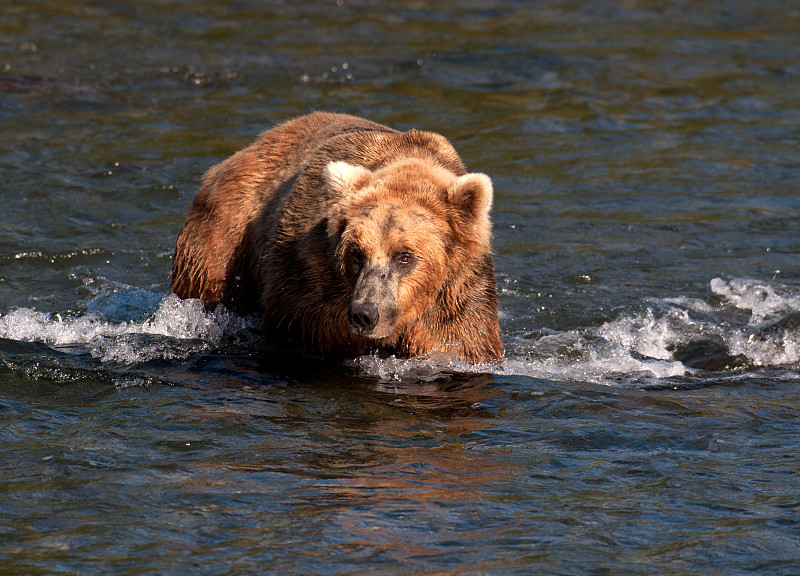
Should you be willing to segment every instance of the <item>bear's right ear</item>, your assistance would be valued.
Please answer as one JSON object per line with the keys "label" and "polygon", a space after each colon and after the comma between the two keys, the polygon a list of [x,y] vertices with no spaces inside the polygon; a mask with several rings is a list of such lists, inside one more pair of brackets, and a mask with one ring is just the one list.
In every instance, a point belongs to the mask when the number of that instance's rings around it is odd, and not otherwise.
{"label": "bear's right ear", "polygon": [[343,197],[367,185],[372,179],[372,172],[361,166],[353,165],[343,161],[334,161],[327,164],[323,171],[323,177],[332,197],[337,198]]}

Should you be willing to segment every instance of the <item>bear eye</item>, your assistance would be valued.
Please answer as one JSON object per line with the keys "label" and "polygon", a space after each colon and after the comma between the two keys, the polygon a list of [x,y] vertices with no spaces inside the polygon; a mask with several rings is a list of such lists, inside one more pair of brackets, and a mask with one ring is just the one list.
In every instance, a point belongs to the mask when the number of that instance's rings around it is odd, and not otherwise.
{"label": "bear eye", "polygon": [[410,264],[413,260],[413,254],[409,251],[401,251],[394,254],[394,258],[396,262],[402,265],[406,265]]}
{"label": "bear eye", "polygon": [[365,257],[363,251],[355,247],[351,252],[351,260],[355,268],[361,268],[364,262]]}

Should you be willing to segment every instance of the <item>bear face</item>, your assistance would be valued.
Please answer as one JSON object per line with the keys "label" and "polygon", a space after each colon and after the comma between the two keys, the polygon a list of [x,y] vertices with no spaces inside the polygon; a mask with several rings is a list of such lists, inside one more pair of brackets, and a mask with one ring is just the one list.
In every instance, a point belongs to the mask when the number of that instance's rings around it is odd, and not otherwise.
{"label": "bear face", "polygon": [[491,180],[483,174],[456,176],[448,170],[414,159],[404,159],[375,171],[343,162],[330,162],[324,170],[323,177],[334,205],[328,224],[328,236],[333,245],[338,268],[351,290],[349,317],[351,333],[382,346],[392,346],[404,334],[409,333],[427,309],[437,306],[436,300],[445,284],[455,282],[471,254],[488,252],[490,240],[489,212],[492,204]]}

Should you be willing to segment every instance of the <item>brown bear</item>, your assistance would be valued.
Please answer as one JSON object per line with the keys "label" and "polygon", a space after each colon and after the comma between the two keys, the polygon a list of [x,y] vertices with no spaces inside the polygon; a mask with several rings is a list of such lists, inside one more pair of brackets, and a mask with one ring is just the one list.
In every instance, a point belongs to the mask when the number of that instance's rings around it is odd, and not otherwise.
{"label": "brown bear", "polygon": [[179,234],[172,269],[172,290],[181,298],[201,298],[210,309],[220,303],[239,313],[260,312],[266,334],[295,337],[312,350],[327,356],[350,357],[381,352],[406,357],[437,351],[456,350],[459,357],[476,364],[501,358],[495,278],[490,246],[491,226],[489,216],[493,193],[490,178],[481,173],[468,173],[450,142],[439,134],[414,130],[402,132],[349,115],[316,112],[287,122],[261,134],[256,142],[209,170]]}

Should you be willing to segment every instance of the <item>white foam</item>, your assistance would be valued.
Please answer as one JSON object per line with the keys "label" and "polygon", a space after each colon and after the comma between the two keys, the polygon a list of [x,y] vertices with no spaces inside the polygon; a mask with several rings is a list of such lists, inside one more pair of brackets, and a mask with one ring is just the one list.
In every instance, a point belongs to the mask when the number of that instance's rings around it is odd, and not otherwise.
{"label": "white foam", "polygon": [[729,304],[740,310],[751,311],[747,329],[728,330],[724,337],[732,353],[745,356],[752,361],[755,366],[763,367],[776,366],[794,366],[800,364],[800,321],[781,326],[781,320],[800,313],[800,296],[794,294],[789,287],[774,283],[766,283],[750,279],[723,280],[716,277],[711,283],[711,290]]}
{"label": "white foam", "polygon": [[[429,363],[422,357],[407,360],[370,358],[358,360],[358,365],[366,374],[384,381],[419,378],[424,366],[430,370],[422,375],[429,380],[447,372],[492,372],[503,375],[519,375],[557,381],[586,381],[604,384],[651,384],[665,378],[679,377],[696,372],[672,357],[676,347],[698,341],[722,342],[731,357],[742,356],[755,367],[800,366],[800,322],[764,329],[772,323],[800,311],[800,296],[788,286],[751,280],[726,280],[715,278],[710,283],[711,292],[722,299],[716,303],[685,297],[651,300],[644,303],[642,311],[625,314],[598,327],[559,332],[553,331],[531,335],[506,335],[506,356],[500,364],[487,366],[472,366],[463,362]],[[732,310],[751,311],[748,321],[737,325],[727,317]]]}
{"label": "white foam", "polygon": [[768,322],[776,321],[787,314],[800,311],[800,296],[792,293],[787,286],[750,279],[739,279],[725,280],[716,278],[711,281],[710,286],[713,293],[721,297],[736,308],[743,310],[749,310],[751,314],[749,325],[756,326]]}
{"label": "white foam", "polygon": [[[172,294],[163,297],[149,314],[140,307],[132,306],[127,291],[114,293],[114,298],[105,298],[101,307],[112,317],[118,316],[120,309],[125,309],[130,316],[146,316],[140,320],[110,321],[102,312],[91,309],[83,314],[66,316],[41,312],[27,308],[14,310],[0,317],[0,337],[21,341],[35,341],[61,348],[85,348],[94,356],[104,361],[130,364],[159,358],[166,359],[185,357],[194,350],[218,345],[225,336],[240,333],[252,326],[252,319],[242,318],[220,307],[207,313],[201,300],[183,300]],[[142,298],[140,293],[137,297],[139,304],[153,302],[153,298]]]}
{"label": "white foam", "polygon": [[357,358],[352,364],[365,374],[378,379],[382,382],[406,382],[410,381],[425,382],[434,380],[449,372],[464,372],[473,371],[475,368],[457,359],[457,347],[453,346],[441,351],[435,350],[429,354],[418,356],[408,359],[404,359],[393,356],[382,358],[372,355],[368,355]]}
{"label": "white foam", "polygon": [[[676,348],[697,341],[721,342],[730,356],[744,357],[752,367],[800,367],[800,290],[794,287],[748,279],[712,279],[708,300],[684,297],[647,300],[638,310],[628,312],[600,326],[569,330],[539,330],[529,333],[504,334],[506,355],[501,362],[476,367],[457,360],[453,350],[410,359],[361,357],[353,364],[364,374],[384,382],[428,382],[454,372],[490,372],[502,375],[517,375],[557,381],[587,381],[606,384],[648,384],[666,378],[679,377],[694,371],[672,357]],[[40,342],[62,349],[75,349],[106,362],[133,364],[156,360],[183,359],[258,327],[258,319],[240,317],[220,307],[208,313],[201,302],[127,287],[94,297],[84,313],[59,315],[26,308],[13,310],[0,317],[0,338]]]}

